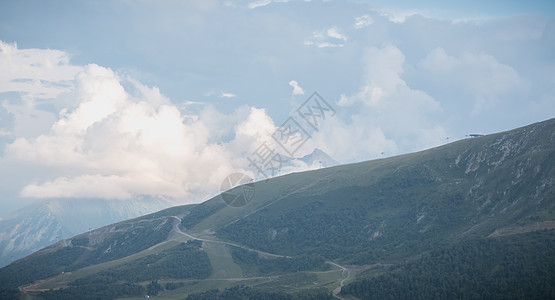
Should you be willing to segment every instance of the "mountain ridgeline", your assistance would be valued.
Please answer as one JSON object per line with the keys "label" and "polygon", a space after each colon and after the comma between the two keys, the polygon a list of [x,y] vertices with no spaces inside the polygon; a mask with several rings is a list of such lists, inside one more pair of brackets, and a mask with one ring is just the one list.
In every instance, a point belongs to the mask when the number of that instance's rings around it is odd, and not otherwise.
{"label": "mountain ridgeline", "polygon": [[244,207],[228,207],[219,196],[200,204],[175,207],[149,215],[108,226],[59,242],[0,269],[1,299],[16,299],[22,294],[39,299],[81,299],[140,298],[147,294],[166,299],[325,299],[356,297],[360,299],[453,299],[511,299],[515,298],[538,299],[555,298],[555,234],[551,229],[555,228],[555,118],[507,132],[467,139],[417,153],[287,175],[254,183],[255,197]]}

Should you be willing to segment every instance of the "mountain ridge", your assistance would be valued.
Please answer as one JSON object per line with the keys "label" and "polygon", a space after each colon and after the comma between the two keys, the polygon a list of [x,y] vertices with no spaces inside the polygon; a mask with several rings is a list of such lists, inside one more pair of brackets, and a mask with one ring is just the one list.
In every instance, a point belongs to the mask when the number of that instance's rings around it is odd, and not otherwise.
{"label": "mountain ridge", "polygon": [[[240,293],[271,293],[287,287],[286,295],[295,295],[300,292],[340,297],[341,286],[389,273],[387,265],[402,269],[405,262],[418,262],[420,258],[439,249],[454,249],[470,241],[478,247],[485,239],[516,239],[514,243],[537,236],[525,232],[550,228],[555,218],[555,118],[510,131],[463,140],[427,150],[399,156],[286,175],[254,183],[255,198],[243,207],[230,207],[218,196],[200,204],[170,208],[153,214],[107,226],[43,249],[0,270],[0,278],[6,289],[27,286],[25,293],[48,299],[92,288],[97,277],[106,278],[107,282],[125,282],[126,286],[109,286],[112,293],[107,298],[137,295],[138,291],[145,294],[150,281],[179,282],[182,286],[174,290],[161,288],[162,296],[181,297],[215,288],[229,288],[241,282],[257,290],[240,290]],[[180,262],[192,274],[205,274],[197,278],[169,272],[166,261],[178,261],[179,256],[196,255],[210,262],[210,276],[196,266]],[[158,275],[142,275],[134,279],[121,277],[125,270],[147,270],[145,262],[157,269]],[[44,275],[38,276],[28,272],[35,264],[44,268]],[[373,281],[360,281],[358,288],[345,289],[354,293]],[[495,233],[516,233],[505,237],[489,237]],[[44,294],[39,291],[61,288],[65,289]],[[241,192],[241,185],[232,191]],[[92,294],[101,292],[89,289]],[[265,266],[262,271],[257,265]]]}

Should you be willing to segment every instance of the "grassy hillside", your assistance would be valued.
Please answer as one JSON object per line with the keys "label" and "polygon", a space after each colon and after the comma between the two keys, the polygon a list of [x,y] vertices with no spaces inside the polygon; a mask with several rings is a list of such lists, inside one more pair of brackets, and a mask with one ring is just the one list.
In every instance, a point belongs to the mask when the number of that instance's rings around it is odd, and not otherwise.
{"label": "grassy hillside", "polygon": [[[276,191],[277,196],[265,198],[263,182],[256,188],[260,210],[233,212],[241,217],[220,227],[216,232],[218,237],[234,241],[269,252],[287,255],[318,254],[347,263],[361,264],[393,261],[466,239],[485,237],[501,227],[554,219],[555,191],[555,147],[554,120],[505,133],[466,140],[435,149],[403,156],[293,175],[296,182],[303,182],[307,177],[312,179],[312,187],[305,189],[289,188],[290,193]],[[227,216],[232,208],[225,208],[211,217]],[[291,186],[280,182],[290,178],[278,178],[274,180],[274,186]]]}
{"label": "grassy hillside", "polygon": [[[219,196],[201,204],[177,207],[102,228],[59,243],[0,269],[0,281],[3,295],[12,295],[19,286],[27,296],[51,299],[69,299],[88,295],[92,298],[141,297],[147,292],[163,299],[225,299],[262,297],[291,299],[337,295],[343,285],[343,293],[367,298],[368,290],[374,290],[376,285],[391,288],[409,284],[410,290],[399,290],[399,297],[404,298],[413,290],[443,298],[459,295],[464,298],[473,298],[474,293],[486,295],[483,288],[495,288],[497,295],[520,295],[524,298],[549,295],[551,287],[543,285],[547,294],[530,294],[526,292],[539,287],[526,283],[517,287],[512,281],[521,274],[541,280],[551,279],[551,262],[541,265],[533,253],[553,257],[550,251],[554,240],[552,232],[538,233],[534,231],[554,227],[555,214],[555,119],[502,133],[464,140],[429,150],[401,156],[288,175],[255,183],[255,198],[244,207],[228,207]],[[468,280],[458,280],[456,276],[443,276],[440,281],[431,277],[436,272],[465,275]],[[506,284],[516,288],[503,289]]]}

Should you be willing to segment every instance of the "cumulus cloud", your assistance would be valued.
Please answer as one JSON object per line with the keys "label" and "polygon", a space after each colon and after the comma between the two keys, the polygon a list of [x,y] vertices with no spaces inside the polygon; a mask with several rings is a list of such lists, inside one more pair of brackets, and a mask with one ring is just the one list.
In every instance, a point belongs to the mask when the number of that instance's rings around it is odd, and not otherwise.
{"label": "cumulus cloud", "polygon": [[85,67],[75,77],[75,88],[72,93],[78,106],[63,109],[48,132],[35,138],[18,138],[6,148],[6,157],[29,163],[65,170],[67,175],[41,182],[30,183],[22,189],[21,196],[38,198],[51,197],[81,197],[127,199],[135,195],[160,195],[192,201],[199,201],[198,196],[215,191],[224,177],[233,171],[247,170],[248,165],[242,157],[246,152],[251,151],[275,130],[273,122],[263,109],[241,109],[237,112],[242,118],[228,118],[227,128],[235,128],[229,141],[222,141],[213,136],[212,123],[203,119],[209,113],[201,113],[195,118],[188,118],[155,88],[147,87],[132,79],[119,78],[112,70],[93,64]]}
{"label": "cumulus cloud", "polygon": [[303,95],[305,93],[303,89],[299,85],[297,81],[293,80],[292,79],[289,83],[289,84],[293,89],[292,93],[294,96],[297,95]]}
{"label": "cumulus cloud", "polygon": [[327,124],[321,133],[315,133],[315,141],[335,158],[344,161],[350,161],[370,155],[379,158],[382,152],[388,156],[405,152],[414,151],[441,144],[447,135],[444,128],[432,122],[433,115],[441,112],[440,103],[424,92],[410,88],[401,76],[403,72],[404,55],[397,47],[389,45],[382,48],[370,47],[365,50],[363,62],[364,72],[363,84],[357,93],[350,95],[342,95],[336,104],[343,107],[355,107],[360,112],[350,116],[346,121],[335,119]]}
{"label": "cumulus cloud", "polygon": [[[1,142],[9,142],[9,158],[55,170],[28,182],[21,195],[33,197],[83,195],[124,198],[131,194],[144,193],[183,197],[219,186],[218,176],[249,168],[245,157],[271,136],[274,125],[267,111],[245,105],[230,113],[224,113],[209,105],[229,91],[217,82],[224,81],[242,96],[231,104],[261,101],[260,105],[270,107],[281,123],[290,108],[274,105],[283,94],[299,92],[294,84],[279,86],[274,83],[293,74],[315,86],[330,103],[335,100],[337,115],[321,126],[306,145],[307,150],[318,146],[339,161],[346,162],[410,152],[442,143],[449,133],[488,132],[511,128],[552,116],[554,76],[551,50],[553,44],[553,23],[542,18],[495,20],[457,23],[420,16],[407,17],[417,12],[395,13],[372,11],[370,7],[352,4],[339,6],[316,2],[313,11],[337,11],[336,17],[330,19],[298,8],[307,5],[303,3],[271,7],[269,0],[256,3],[269,5],[262,16],[244,8],[252,0],[237,4],[225,29],[208,21],[222,14],[211,15],[204,25],[184,30],[189,25],[182,16],[172,21],[158,23],[174,29],[179,35],[163,35],[158,38],[175,40],[167,55],[159,56],[150,48],[157,43],[145,43],[143,29],[134,38],[142,47],[126,49],[139,57],[153,59],[152,76],[158,77],[157,82],[169,80],[165,85],[183,104],[177,108],[154,87],[143,86],[138,82],[99,66],[73,66],[63,51],[39,49],[20,49],[14,44],[1,44],[0,101],[0,126]],[[175,67],[192,73],[186,80],[172,78]],[[206,36],[222,37],[220,46],[234,44],[233,51],[225,51]],[[175,65],[179,50],[189,46],[192,52]],[[211,89],[203,104],[194,103],[196,96]],[[341,51],[315,51],[321,48],[344,47]],[[238,44],[234,38],[237,31],[245,34]],[[158,31],[145,29],[154,37]],[[269,13],[275,8],[284,14]],[[110,41],[121,42],[118,35]]]}
{"label": "cumulus cloud", "polygon": [[[234,139],[229,142],[224,144],[224,147],[233,153],[236,153],[238,158],[244,163],[249,162],[243,158],[252,153],[262,144],[268,141],[271,135],[276,129],[276,127],[272,119],[266,113],[265,109],[259,108],[250,108],[249,111],[248,116],[234,127],[235,136]],[[249,165],[241,165],[242,168],[246,169]]]}

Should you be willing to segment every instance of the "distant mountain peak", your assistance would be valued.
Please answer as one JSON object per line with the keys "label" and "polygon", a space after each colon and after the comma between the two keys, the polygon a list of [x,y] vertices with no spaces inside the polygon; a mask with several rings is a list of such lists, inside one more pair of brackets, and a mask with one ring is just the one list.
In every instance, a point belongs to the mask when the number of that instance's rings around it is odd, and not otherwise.
{"label": "distant mountain peak", "polygon": [[335,166],[340,164],[334,159],[322,150],[318,148],[315,148],[312,153],[308,154],[298,160],[300,160],[308,164],[308,165],[312,165],[316,163],[320,164],[321,167],[330,167]]}
{"label": "distant mountain peak", "polygon": [[0,220],[0,267],[64,238],[68,238],[72,236],[86,231],[91,228],[95,228],[160,210],[174,205],[159,197],[152,199],[137,199],[124,201],[118,200],[88,199],[50,199],[37,201],[15,212]]}

